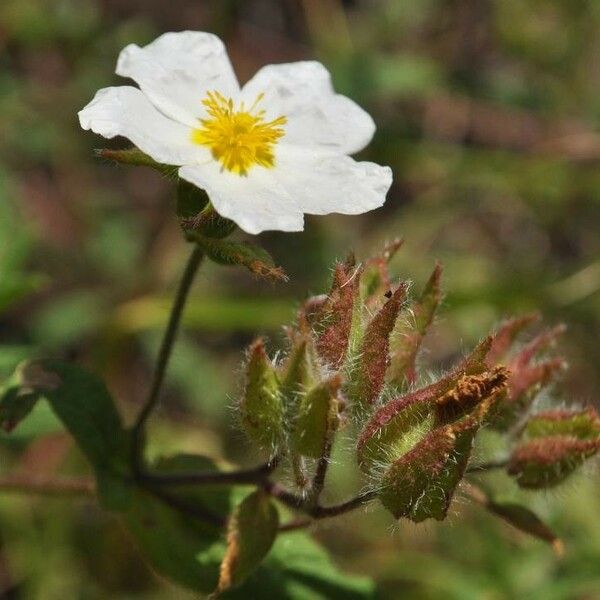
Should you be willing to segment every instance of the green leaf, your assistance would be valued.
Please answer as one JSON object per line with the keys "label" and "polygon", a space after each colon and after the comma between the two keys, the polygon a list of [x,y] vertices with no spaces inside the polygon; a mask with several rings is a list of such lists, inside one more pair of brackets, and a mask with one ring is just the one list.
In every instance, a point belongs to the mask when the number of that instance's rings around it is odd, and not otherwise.
{"label": "green leaf", "polygon": [[341,572],[335,567],[326,551],[305,532],[290,532],[279,536],[267,558],[254,574],[249,577],[241,587],[224,593],[222,597],[228,600],[269,597],[279,600],[368,600],[376,598],[375,587],[370,579]]}
{"label": "green leaf", "polygon": [[287,277],[281,267],[276,267],[270,254],[263,248],[253,243],[228,241],[206,236],[194,231],[188,233],[188,239],[198,244],[210,259],[220,264],[244,266],[253,273],[262,277],[282,281],[286,281]]}
{"label": "green leaf", "polygon": [[129,437],[122,424],[113,401],[103,382],[99,378],[76,366],[47,360],[27,363],[19,366],[12,379],[12,384],[5,391],[0,400],[1,405],[9,408],[9,417],[15,415],[15,395],[28,398],[27,403],[35,403],[31,397],[47,399],[54,412],[74,438],[78,446],[90,462],[96,473],[100,500],[107,509],[122,509],[128,500],[129,455]]}
{"label": "green leaf", "polygon": [[[223,533],[224,526],[211,522],[213,517],[224,522],[231,508],[231,488],[216,486],[201,487],[191,486],[180,486],[174,491],[168,491],[176,500],[171,504],[148,491],[137,488],[128,510],[122,514],[124,523],[137,541],[140,551],[158,573],[178,584],[198,592],[208,593],[215,589],[219,578],[219,566],[226,548]],[[182,454],[157,460],[153,466],[154,470],[162,473],[207,472],[218,471],[213,462],[205,457],[186,454]],[[211,518],[206,520],[183,512],[175,506],[180,502],[202,514],[211,514]]]}
{"label": "green leaf", "polygon": [[550,543],[558,554],[562,554],[563,549],[562,542],[550,528],[532,511],[528,508],[515,503],[502,503],[489,500],[485,503],[486,509],[523,532],[546,542]]}
{"label": "green leaf", "polygon": [[277,535],[279,524],[279,517],[277,509],[267,494],[261,490],[257,490],[245,498],[236,509],[229,521],[226,552],[221,564],[218,591],[222,592],[230,588],[239,586],[250,574],[256,570],[271,549]]}

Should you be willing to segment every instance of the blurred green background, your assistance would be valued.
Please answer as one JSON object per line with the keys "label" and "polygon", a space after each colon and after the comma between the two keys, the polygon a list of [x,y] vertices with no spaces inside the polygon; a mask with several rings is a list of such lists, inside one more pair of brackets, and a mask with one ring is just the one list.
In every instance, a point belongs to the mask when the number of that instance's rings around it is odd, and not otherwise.
{"label": "blurred green background", "polygon": [[[564,322],[570,327],[561,350],[572,367],[555,393],[562,402],[597,402],[599,385],[600,241],[600,3],[593,0],[238,0],[1,0],[0,5],[0,380],[24,357],[53,355],[88,364],[105,377],[129,419],[143,400],[171,296],[187,251],[173,214],[173,184],[147,169],[118,167],[93,158],[94,147],[127,145],[123,140],[108,142],[79,129],[76,114],[99,88],[120,83],[113,73],[118,53],[127,43],[145,44],[164,31],[187,29],[213,31],[224,38],[239,77],[244,82],[263,64],[318,57],[332,72],[337,90],[356,99],[374,116],[379,131],[362,157],[392,166],[395,180],[384,209],[358,217],[310,217],[302,234],[264,234],[260,239],[291,277],[287,285],[264,284],[239,270],[206,265],[199,276],[172,363],[160,413],[152,425],[153,451],[192,450],[251,465],[255,460],[234,426],[230,408],[239,387],[242,350],[255,334],[267,334],[275,348],[300,299],[326,289],[331,263],[352,248],[362,257],[396,235],[406,239],[393,267],[421,287],[437,258],[444,262],[446,297],[436,331],[428,337],[426,360],[437,372],[506,315],[540,309],[548,323]],[[503,526],[458,497],[449,520],[442,524],[398,525],[377,508],[324,524],[316,533],[343,568],[376,578],[382,598],[587,599],[600,598],[600,479],[594,466],[555,492],[543,496],[520,493],[500,474],[492,481],[502,498],[523,498],[563,536],[567,553],[560,559],[547,547]],[[0,594],[2,598],[187,598],[187,594],[152,576],[117,523],[85,501],[2,495],[0,499]],[[79,472],[86,467],[49,412],[42,405],[18,432],[0,438],[1,472]],[[340,498],[354,480],[351,472],[339,467],[334,475]]]}

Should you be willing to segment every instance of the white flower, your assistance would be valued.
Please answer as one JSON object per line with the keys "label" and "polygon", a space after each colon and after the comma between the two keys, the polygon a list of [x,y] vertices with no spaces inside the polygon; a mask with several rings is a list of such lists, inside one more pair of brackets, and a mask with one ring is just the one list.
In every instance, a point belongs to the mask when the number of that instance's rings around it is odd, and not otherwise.
{"label": "white flower", "polygon": [[179,176],[205,190],[218,213],[232,220],[248,233],[258,233],[265,230],[299,231],[303,229],[303,214],[359,214],[381,206],[392,181],[391,169],[369,162],[358,162],[348,156],[364,148],[372,138],[375,128],[372,118],[353,101],[334,92],[328,71],[319,62],[301,62],[265,66],[241,89],[220,38],[208,33],[186,31],[165,34],[143,48],[131,44],[119,55],[116,74],[134,79],[140,87],[124,86],[101,89],[79,115],[81,126],[105,137],[124,136],[158,162],[179,166]]}

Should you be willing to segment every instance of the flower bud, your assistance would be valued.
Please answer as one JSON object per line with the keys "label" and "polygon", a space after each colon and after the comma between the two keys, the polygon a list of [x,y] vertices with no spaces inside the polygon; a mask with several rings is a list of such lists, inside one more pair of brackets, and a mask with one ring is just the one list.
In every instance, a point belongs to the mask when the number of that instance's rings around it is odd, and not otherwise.
{"label": "flower bud", "polygon": [[322,304],[317,313],[318,321],[315,325],[317,332],[317,350],[324,363],[333,368],[340,367],[346,356],[350,342],[353,325],[359,324],[360,312],[360,306],[358,293],[360,282],[360,267],[355,266],[354,261],[350,260],[345,263],[338,263],[335,267],[332,286],[326,301]]}
{"label": "flower bud", "polygon": [[246,383],[245,392],[240,404],[241,420],[244,429],[250,438],[262,447],[273,453],[283,440],[283,407],[277,375],[274,367],[266,354],[263,341],[259,338],[251,346],[248,352],[248,360],[246,368]]}
{"label": "flower bud", "polygon": [[293,428],[291,440],[293,450],[301,455],[312,458],[319,458],[323,456],[334,435],[339,423],[339,407],[340,403],[339,392],[341,385],[341,378],[338,374],[331,378],[316,385],[301,397]]}
{"label": "flower bud", "polygon": [[527,423],[523,431],[522,441],[513,452],[509,461],[508,473],[515,477],[520,487],[527,488],[544,488],[556,485],[563,481],[582,464],[600,449],[600,419],[593,408],[582,411],[573,411],[561,410],[549,411],[532,416]]}

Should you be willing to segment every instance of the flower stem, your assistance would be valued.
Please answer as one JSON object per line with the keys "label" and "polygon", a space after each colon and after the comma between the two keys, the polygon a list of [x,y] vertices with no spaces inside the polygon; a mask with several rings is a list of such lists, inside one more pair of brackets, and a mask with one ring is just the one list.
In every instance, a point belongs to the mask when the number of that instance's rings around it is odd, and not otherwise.
{"label": "flower stem", "polygon": [[144,434],[146,422],[157,404],[167,367],[181,319],[184,307],[196,273],[204,255],[199,246],[195,245],[189,258],[178,289],[161,345],[155,369],[151,388],[147,399],[132,429],[132,466],[135,474],[139,475],[143,469]]}

